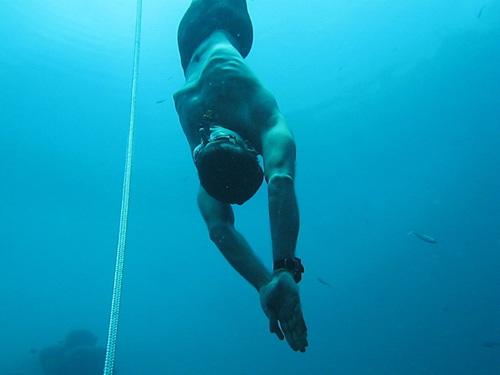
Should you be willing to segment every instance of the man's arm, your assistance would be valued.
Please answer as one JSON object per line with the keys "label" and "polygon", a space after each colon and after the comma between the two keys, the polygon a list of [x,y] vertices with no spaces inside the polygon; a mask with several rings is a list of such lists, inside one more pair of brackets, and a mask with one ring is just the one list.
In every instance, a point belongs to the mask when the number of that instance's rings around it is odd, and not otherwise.
{"label": "man's arm", "polygon": [[268,190],[269,212],[273,252],[273,260],[277,260],[294,257],[299,228],[299,213],[294,185],[296,148],[292,132],[281,114],[277,113],[270,118],[271,126],[263,133],[262,144],[265,176],[268,183]]}
{"label": "man's arm", "polygon": [[[299,226],[299,214],[294,185],[296,148],[293,136],[289,127],[281,114],[277,111],[276,114],[270,117],[270,128],[263,134],[262,143],[265,175],[268,183],[269,212],[274,260],[294,258]],[[307,328],[303,317],[298,286],[295,283],[293,275],[285,270],[276,270],[271,281],[259,290],[260,298],[262,307],[269,320],[270,332],[276,334],[281,341],[285,338],[293,350],[305,352],[307,345]]]}
{"label": "man's arm", "polygon": [[259,291],[265,285],[271,281],[271,274],[254,253],[245,239],[234,227],[234,215],[230,204],[221,202],[213,198],[200,186],[198,197],[198,204],[203,217],[207,225],[211,239],[234,269]]}
{"label": "man's arm", "polygon": [[201,212],[207,224],[211,238],[228,261],[243,277],[259,291],[262,308],[269,319],[271,333],[275,333],[282,341],[285,337],[293,350],[304,352],[307,345],[307,329],[302,314],[298,288],[289,272],[278,272],[272,275],[255,255],[246,241],[234,228],[234,216],[230,204],[220,202],[209,196],[204,189],[200,187],[198,202]]}

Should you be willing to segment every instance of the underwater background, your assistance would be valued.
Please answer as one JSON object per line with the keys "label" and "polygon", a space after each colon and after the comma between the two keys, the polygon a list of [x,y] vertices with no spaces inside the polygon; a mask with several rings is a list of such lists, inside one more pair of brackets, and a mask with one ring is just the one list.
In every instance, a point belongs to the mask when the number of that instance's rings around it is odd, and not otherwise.
{"label": "underwater background", "polygon": [[[296,353],[270,333],[255,290],[231,268],[210,241],[196,204],[197,175],[173,105],[172,95],[184,82],[176,45],[176,28],[189,4],[188,0],[144,0],[136,121],[136,132],[128,239],[116,365],[118,375],[157,374],[319,374],[500,375],[500,0],[424,0],[248,1],[254,28],[254,47],[246,61],[274,95],[295,133],[298,151],[296,184],[302,222],[297,251],[307,269],[300,287],[310,346],[305,354]],[[129,120],[136,2],[132,0],[20,0],[0,2],[2,49],[0,56],[0,375],[42,375],[37,356],[40,350],[61,340],[73,329],[88,329],[98,337],[98,346],[106,345]],[[255,198],[236,210],[236,225],[266,264],[272,266],[266,192],[263,186]],[[436,238],[434,245],[407,233],[413,230]]]}

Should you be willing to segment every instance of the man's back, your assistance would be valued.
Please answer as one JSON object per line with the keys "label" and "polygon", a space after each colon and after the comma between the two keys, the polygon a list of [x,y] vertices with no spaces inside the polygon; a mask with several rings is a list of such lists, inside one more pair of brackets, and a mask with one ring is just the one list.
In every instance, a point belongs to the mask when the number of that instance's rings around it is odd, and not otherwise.
{"label": "man's back", "polygon": [[236,131],[251,142],[257,151],[261,152],[261,136],[267,126],[270,116],[277,114],[278,110],[274,96],[259,82],[237,50],[229,41],[225,33],[221,32],[216,32],[202,44],[197,49],[186,71],[186,83],[174,96],[177,111],[184,131],[192,149],[198,145],[200,140],[199,131],[199,124],[204,115],[210,112],[215,122],[222,124],[226,128]]}

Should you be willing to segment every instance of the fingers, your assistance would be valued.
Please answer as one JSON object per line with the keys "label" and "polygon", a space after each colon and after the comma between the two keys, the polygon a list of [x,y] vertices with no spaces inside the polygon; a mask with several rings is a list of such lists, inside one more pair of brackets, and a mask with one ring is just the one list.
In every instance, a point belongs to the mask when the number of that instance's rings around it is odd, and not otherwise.
{"label": "fingers", "polygon": [[270,332],[276,334],[280,340],[284,340],[284,335],[282,331],[279,326],[277,317],[275,312],[273,311],[268,311],[268,315],[270,324]]}
{"label": "fingers", "polygon": [[273,280],[259,291],[263,309],[269,320],[270,332],[276,334],[280,340],[286,339],[291,348],[296,351],[305,352],[305,348],[308,346],[307,335],[307,329],[302,312],[298,288],[295,282],[289,273],[285,272],[275,276]]}
{"label": "fingers", "polygon": [[280,321],[281,327],[288,343],[293,350],[296,351],[305,352],[305,348],[308,346],[307,335],[307,329],[299,304],[294,313],[289,320],[284,320]]}

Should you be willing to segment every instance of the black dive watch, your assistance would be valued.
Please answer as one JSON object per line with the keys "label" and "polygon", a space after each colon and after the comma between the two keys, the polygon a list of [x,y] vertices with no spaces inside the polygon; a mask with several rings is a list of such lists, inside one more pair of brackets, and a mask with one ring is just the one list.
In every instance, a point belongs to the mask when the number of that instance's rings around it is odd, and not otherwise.
{"label": "black dive watch", "polygon": [[273,266],[274,271],[281,269],[284,269],[291,272],[296,283],[300,282],[302,278],[302,274],[305,270],[301,262],[301,258],[295,257],[293,258],[287,258],[274,261],[274,268]]}

